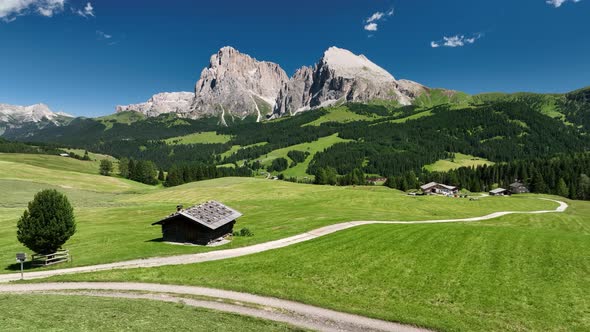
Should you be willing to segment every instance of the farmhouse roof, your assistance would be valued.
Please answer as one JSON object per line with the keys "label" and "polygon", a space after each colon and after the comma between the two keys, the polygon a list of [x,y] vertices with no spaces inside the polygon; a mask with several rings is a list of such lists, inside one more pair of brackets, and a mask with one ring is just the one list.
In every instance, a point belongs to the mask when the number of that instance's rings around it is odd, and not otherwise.
{"label": "farmhouse roof", "polygon": [[507,191],[506,189],[502,188],[496,188],[498,189],[491,190],[490,193],[495,193],[493,194],[501,193]]}
{"label": "farmhouse roof", "polygon": [[421,186],[420,188],[424,190],[428,189],[437,185],[437,183],[435,182],[431,182]]}
{"label": "farmhouse roof", "polygon": [[240,212],[228,207],[223,204],[216,201],[209,201],[202,204],[193,206],[176,212],[161,220],[152,224],[153,225],[162,224],[176,217],[181,216],[189,220],[200,224],[214,230],[242,216]]}
{"label": "farmhouse roof", "polygon": [[449,190],[454,190],[458,187],[442,184],[440,184],[435,182],[431,182],[429,183],[424,185],[420,187],[422,190],[426,190],[433,187],[438,186],[440,186]]}

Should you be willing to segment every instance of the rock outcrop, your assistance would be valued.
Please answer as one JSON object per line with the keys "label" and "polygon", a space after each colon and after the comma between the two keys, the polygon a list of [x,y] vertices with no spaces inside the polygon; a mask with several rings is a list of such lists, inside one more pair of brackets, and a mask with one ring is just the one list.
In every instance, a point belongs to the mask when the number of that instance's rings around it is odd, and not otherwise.
{"label": "rock outcrop", "polygon": [[288,114],[295,114],[299,112],[340,102],[355,101],[368,101],[376,99],[389,100],[394,100],[403,105],[411,104],[412,100],[427,89],[423,85],[407,80],[397,80],[389,73],[369,60],[363,55],[356,55],[349,51],[335,47],[330,47],[314,68],[304,67],[297,71],[293,78],[281,88],[273,113],[273,117],[279,117]]}
{"label": "rock outcrop", "polygon": [[284,70],[277,64],[271,62],[259,61],[230,47],[224,47],[216,54],[211,57],[209,66],[202,71],[201,76],[195,87],[195,97],[188,115],[192,118],[221,115],[221,122],[225,123],[229,117],[237,117],[241,119],[253,114],[259,121],[272,112],[275,106],[275,101],[281,87],[288,81],[288,77]]}
{"label": "rock outcrop", "polygon": [[142,113],[150,117],[155,117],[164,113],[176,113],[183,117],[186,113],[187,114],[196,94],[189,92],[172,92],[170,93],[160,93],[153,96],[145,103],[134,104],[123,106],[120,105],[116,107],[116,112],[130,111],[134,111]]}

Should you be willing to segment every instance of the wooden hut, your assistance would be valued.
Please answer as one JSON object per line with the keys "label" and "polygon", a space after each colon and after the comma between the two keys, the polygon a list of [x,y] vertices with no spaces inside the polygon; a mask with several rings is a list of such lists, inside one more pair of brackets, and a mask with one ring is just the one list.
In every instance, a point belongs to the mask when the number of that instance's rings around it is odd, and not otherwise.
{"label": "wooden hut", "polygon": [[517,181],[518,182],[513,183],[510,185],[510,189],[511,193],[516,194],[528,193],[530,192],[528,188],[521,182]]}
{"label": "wooden hut", "polygon": [[236,221],[242,214],[216,201],[209,201],[183,210],[182,206],[178,206],[176,212],[161,220],[151,225],[162,225],[162,230],[163,240],[168,242],[187,243],[206,245],[212,241],[222,237],[233,232],[233,227]]}

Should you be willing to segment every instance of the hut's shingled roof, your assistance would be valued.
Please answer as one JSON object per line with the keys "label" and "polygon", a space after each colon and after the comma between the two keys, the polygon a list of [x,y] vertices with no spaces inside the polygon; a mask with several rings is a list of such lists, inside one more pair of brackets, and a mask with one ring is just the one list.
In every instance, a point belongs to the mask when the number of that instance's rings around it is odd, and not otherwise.
{"label": "hut's shingled roof", "polygon": [[152,224],[153,225],[165,223],[167,221],[179,216],[183,216],[193,221],[212,229],[216,229],[242,216],[241,213],[224,205],[216,201],[209,201],[202,204],[193,206],[176,212],[161,220]]}

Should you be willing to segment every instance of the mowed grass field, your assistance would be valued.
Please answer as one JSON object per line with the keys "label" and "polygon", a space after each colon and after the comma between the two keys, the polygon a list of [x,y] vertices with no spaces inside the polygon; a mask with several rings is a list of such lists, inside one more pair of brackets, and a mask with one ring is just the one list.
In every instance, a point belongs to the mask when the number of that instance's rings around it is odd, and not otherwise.
{"label": "mowed grass field", "polygon": [[199,331],[302,331],[288,325],[249,317],[203,309],[177,304],[139,299],[117,299],[72,295],[29,295],[0,295],[0,318],[0,326],[3,331],[194,331],[197,326]]}
{"label": "mowed grass field", "polygon": [[286,248],[234,259],[190,265],[111,271],[56,277],[51,281],[131,281],[197,285],[242,291],[288,299],[367,316],[417,325],[443,331],[590,331],[590,202],[568,202],[572,205],[566,213],[539,215],[514,215],[488,221],[469,223],[418,225],[370,225],[350,229]]}
{"label": "mowed grass field", "polygon": [[[55,268],[111,262],[137,258],[199,252],[244,246],[291,236],[334,223],[357,220],[414,220],[456,218],[478,216],[502,210],[526,210],[554,209],[558,204],[528,196],[474,201],[436,197],[410,197],[400,192],[381,187],[341,187],[317,186],[250,178],[225,178],[188,184],[172,188],[153,187],[117,178],[57,169],[57,163],[51,163],[50,168],[0,160],[3,171],[0,175],[0,255],[0,273],[11,272],[14,267],[14,252],[26,250],[16,240],[16,223],[35,193],[46,188],[58,189],[68,195],[75,208],[78,232],[64,245],[74,256],[73,262]],[[191,206],[208,200],[218,200],[242,212],[244,216],[238,220],[235,229],[248,228],[256,235],[249,237],[238,237],[225,246],[214,248],[171,245],[157,241],[162,237],[160,227],[150,225],[174,211],[177,204]],[[68,164],[75,160],[65,159]],[[46,156],[35,156],[41,160]]]}

